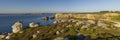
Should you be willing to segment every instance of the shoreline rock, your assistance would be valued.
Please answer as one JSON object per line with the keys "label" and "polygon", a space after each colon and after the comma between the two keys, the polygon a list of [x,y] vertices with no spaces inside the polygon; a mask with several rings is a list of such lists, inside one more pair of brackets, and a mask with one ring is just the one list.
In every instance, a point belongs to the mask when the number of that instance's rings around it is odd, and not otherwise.
{"label": "shoreline rock", "polygon": [[18,33],[16,32],[22,31],[23,23],[19,21],[17,21],[17,23],[16,21],[12,27],[13,34],[14,33]]}
{"label": "shoreline rock", "polygon": [[30,22],[32,23],[29,23],[29,27],[38,27],[40,25],[34,22]]}

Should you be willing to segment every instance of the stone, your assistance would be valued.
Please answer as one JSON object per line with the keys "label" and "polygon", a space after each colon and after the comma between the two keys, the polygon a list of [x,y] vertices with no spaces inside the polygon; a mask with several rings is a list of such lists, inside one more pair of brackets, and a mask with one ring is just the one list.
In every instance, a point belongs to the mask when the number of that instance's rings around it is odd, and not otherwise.
{"label": "stone", "polygon": [[76,23],[77,27],[78,26],[84,23],[85,22],[79,21],[77,22]]}
{"label": "stone", "polygon": [[53,23],[55,24],[59,22],[55,21]]}
{"label": "stone", "polygon": [[18,32],[21,33],[23,33],[23,31]]}
{"label": "stone", "polygon": [[64,38],[62,37],[58,37],[54,39],[52,40],[64,40]]}
{"label": "stone", "polygon": [[80,28],[83,29],[85,29],[89,27],[90,26],[84,25]]}
{"label": "stone", "polygon": [[42,17],[42,20],[48,20],[48,17],[44,16],[46,17]]}
{"label": "stone", "polygon": [[87,22],[91,24],[95,24],[95,21],[93,20],[88,20]]}
{"label": "stone", "polygon": [[10,36],[14,33],[8,33],[8,36]]}
{"label": "stone", "polygon": [[16,33],[22,30],[23,24],[19,21],[15,22],[15,23],[12,27],[13,34],[14,33]]}
{"label": "stone", "polygon": [[0,39],[6,38],[5,37],[6,35],[0,35]]}
{"label": "stone", "polygon": [[65,26],[68,27],[72,27],[72,25],[67,25],[69,26]]}
{"label": "stone", "polygon": [[55,33],[58,35],[61,33],[58,31]]}
{"label": "stone", "polygon": [[10,39],[10,36],[6,36],[5,39]]}
{"label": "stone", "polygon": [[61,22],[66,22],[68,20],[61,20]]}
{"label": "stone", "polygon": [[35,38],[38,36],[35,34],[33,34],[32,37]]}
{"label": "stone", "polygon": [[29,27],[38,27],[40,25],[34,22],[31,22],[29,25]]}
{"label": "stone", "polygon": [[107,24],[103,21],[98,21],[97,24],[97,26],[99,26],[103,28],[106,28],[107,26]]}
{"label": "stone", "polygon": [[59,31],[62,33],[65,31],[63,30]]}
{"label": "stone", "polygon": [[40,33],[40,31],[37,31],[37,33]]}
{"label": "stone", "polygon": [[118,27],[120,27],[120,23],[116,22],[117,23],[113,24],[113,26]]}

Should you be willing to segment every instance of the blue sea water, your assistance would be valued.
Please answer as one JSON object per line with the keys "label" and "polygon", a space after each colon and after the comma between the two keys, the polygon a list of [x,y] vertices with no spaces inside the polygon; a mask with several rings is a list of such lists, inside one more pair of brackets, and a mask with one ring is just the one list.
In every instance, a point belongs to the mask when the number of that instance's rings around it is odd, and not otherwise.
{"label": "blue sea water", "polygon": [[28,27],[29,23],[34,22],[36,22],[40,24],[41,25],[48,25],[54,22],[55,20],[54,19],[50,19],[46,21],[42,20],[41,19],[41,18],[46,16],[49,17],[54,16],[54,13],[42,13],[38,14],[0,14],[0,33],[7,32],[12,32],[12,30],[11,26],[17,21],[22,21],[24,26],[24,27]]}

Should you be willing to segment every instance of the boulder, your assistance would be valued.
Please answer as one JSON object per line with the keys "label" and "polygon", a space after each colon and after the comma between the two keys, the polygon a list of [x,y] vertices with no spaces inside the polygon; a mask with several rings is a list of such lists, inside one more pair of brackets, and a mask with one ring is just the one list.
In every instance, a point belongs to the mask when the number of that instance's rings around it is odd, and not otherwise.
{"label": "boulder", "polygon": [[13,34],[14,33],[16,33],[22,30],[23,24],[19,21],[15,22],[15,23],[12,27]]}
{"label": "boulder", "polygon": [[34,22],[31,22],[29,25],[29,27],[38,27],[40,25]]}

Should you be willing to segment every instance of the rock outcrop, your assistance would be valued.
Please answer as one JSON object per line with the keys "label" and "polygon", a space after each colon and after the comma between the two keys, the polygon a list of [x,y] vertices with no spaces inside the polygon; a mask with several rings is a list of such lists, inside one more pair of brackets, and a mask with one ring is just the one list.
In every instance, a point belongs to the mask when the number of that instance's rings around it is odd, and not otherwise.
{"label": "rock outcrop", "polygon": [[29,27],[38,27],[40,25],[34,22],[31,22],[29,25]]}
{"label": "rock outcrop", "polygon": [[18,22],[14,22],[16,23],[12,26],[12,29],[13,33],[16,33],[22,30],[23,25],[19,20]]}

